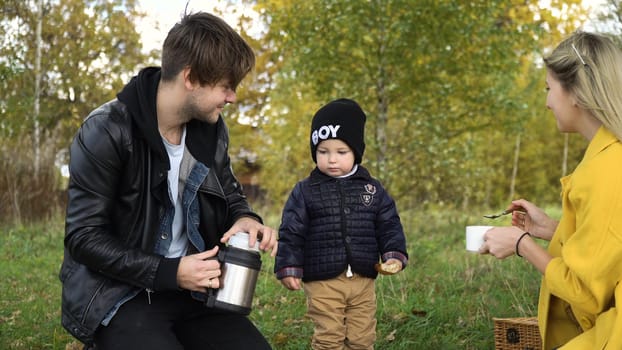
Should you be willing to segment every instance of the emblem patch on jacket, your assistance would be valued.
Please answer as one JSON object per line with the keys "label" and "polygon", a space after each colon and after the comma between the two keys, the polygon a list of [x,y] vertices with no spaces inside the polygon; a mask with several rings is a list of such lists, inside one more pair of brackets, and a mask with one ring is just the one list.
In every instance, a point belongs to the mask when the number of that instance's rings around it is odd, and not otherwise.
{"label": "emblem patch on jacket", "polygon": [[367,193],[374,195],[376,192],[376,187],[374,185],[370,184],[366,184],[364,187]]}
{"label": "emblem patch on jacket", "polygon": [[375,186],[371,184],[366,184],[364,187],[366,193],[362,193],[361,196],[362,203],[366,206],[370,206],[372,203],[374,198],[374,194],[375,194],[377,190]]}

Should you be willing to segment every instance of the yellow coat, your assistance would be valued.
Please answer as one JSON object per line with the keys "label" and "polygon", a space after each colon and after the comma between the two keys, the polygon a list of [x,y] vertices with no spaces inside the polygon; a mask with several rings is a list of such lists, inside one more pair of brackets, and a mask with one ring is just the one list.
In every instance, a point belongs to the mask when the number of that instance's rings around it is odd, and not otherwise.
{"label": "yellow coat", "polygon": [[559,350],[579,350],[622,349],[622,312],[618,312],[615,302],[622,303],[622,287],[619,283],[622,279],[622,145],[611,132],[602,126],[590,143],[581,162],[572,174],[561,179],[562,189],[562,217],[547,250],[554,257],[546,268],[541,285],[538,314],[539,325],[543,340],[543,348],[547,350],[560,346]]}

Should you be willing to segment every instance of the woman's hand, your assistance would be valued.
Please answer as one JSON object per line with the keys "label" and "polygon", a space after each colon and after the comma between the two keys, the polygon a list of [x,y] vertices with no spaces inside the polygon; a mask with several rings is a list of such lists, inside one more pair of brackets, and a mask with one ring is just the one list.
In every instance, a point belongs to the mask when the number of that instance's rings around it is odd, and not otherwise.
{"label": "woman's hand", "polygon": [[516,253],[516,243],[524,231],[514,226],[504,226],[502,227],[494,227],[488,230],[484,235],[484,244],[480,247],[479,252],[481,254],[489,254],[499,259],[503,259]]}
{"label": "woman's hand", "polygon": [[512,201],[512,203],[508,209],[513,210],[512,217],[512,225],[518,227],[524,232],[528,232],[533,236],[542,239],[550,241],[557,227],[558,223],[557,221],[552,219],[541,209],[529,201],[522,199]]}
{"label": "woman's hand", "polygon": [[548,252],[535,241],[532,237],[516,226],[508,226],[504,227],[494,227],[487,231],[484,236],[484,243],[479,250],[479,254],[489,254],[499,259],[503,259],[514,254],[520,254],[520,256],[531,263],[540,273],[544,274],[547,266],[552,259]]}

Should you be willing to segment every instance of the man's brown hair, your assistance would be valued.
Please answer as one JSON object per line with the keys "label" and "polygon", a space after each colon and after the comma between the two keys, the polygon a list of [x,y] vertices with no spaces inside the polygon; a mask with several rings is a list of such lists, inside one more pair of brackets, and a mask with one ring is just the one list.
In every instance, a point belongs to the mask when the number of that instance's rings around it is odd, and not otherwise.
{"label": "man's brown hair", "polygon": [[181,21],[170,30],[163,44],[162,57],[162,66],[161,80],[170,81],[181,71],[187,67],[190,68],[190,81],[198,82],[202,85],[214,85],[223,80],[227,81],[231,88],[235,89],[242,79],[253,69],[255,62],[255,55],[251,48],[244,39],[221,18],[205,12],[200,12],[192,14],[185,14]]}

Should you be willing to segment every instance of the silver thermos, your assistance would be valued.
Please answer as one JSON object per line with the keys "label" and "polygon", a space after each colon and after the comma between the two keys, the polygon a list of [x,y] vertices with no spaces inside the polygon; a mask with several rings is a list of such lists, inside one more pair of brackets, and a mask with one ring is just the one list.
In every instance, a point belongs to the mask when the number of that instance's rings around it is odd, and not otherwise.
{"label": "silver thermos", "polygon": [[252,307],[252,301],[260,269],[262,264],[258,246],[259,242],[253,247],[249,247],[249,234],[242,232],[238,232],[230,238],[227,246],[219,251],[218,255],[218,259],[221,264],[220,289],[208,289],[208,297],[206,301],[206,306],[246,315],[250,314]]}

